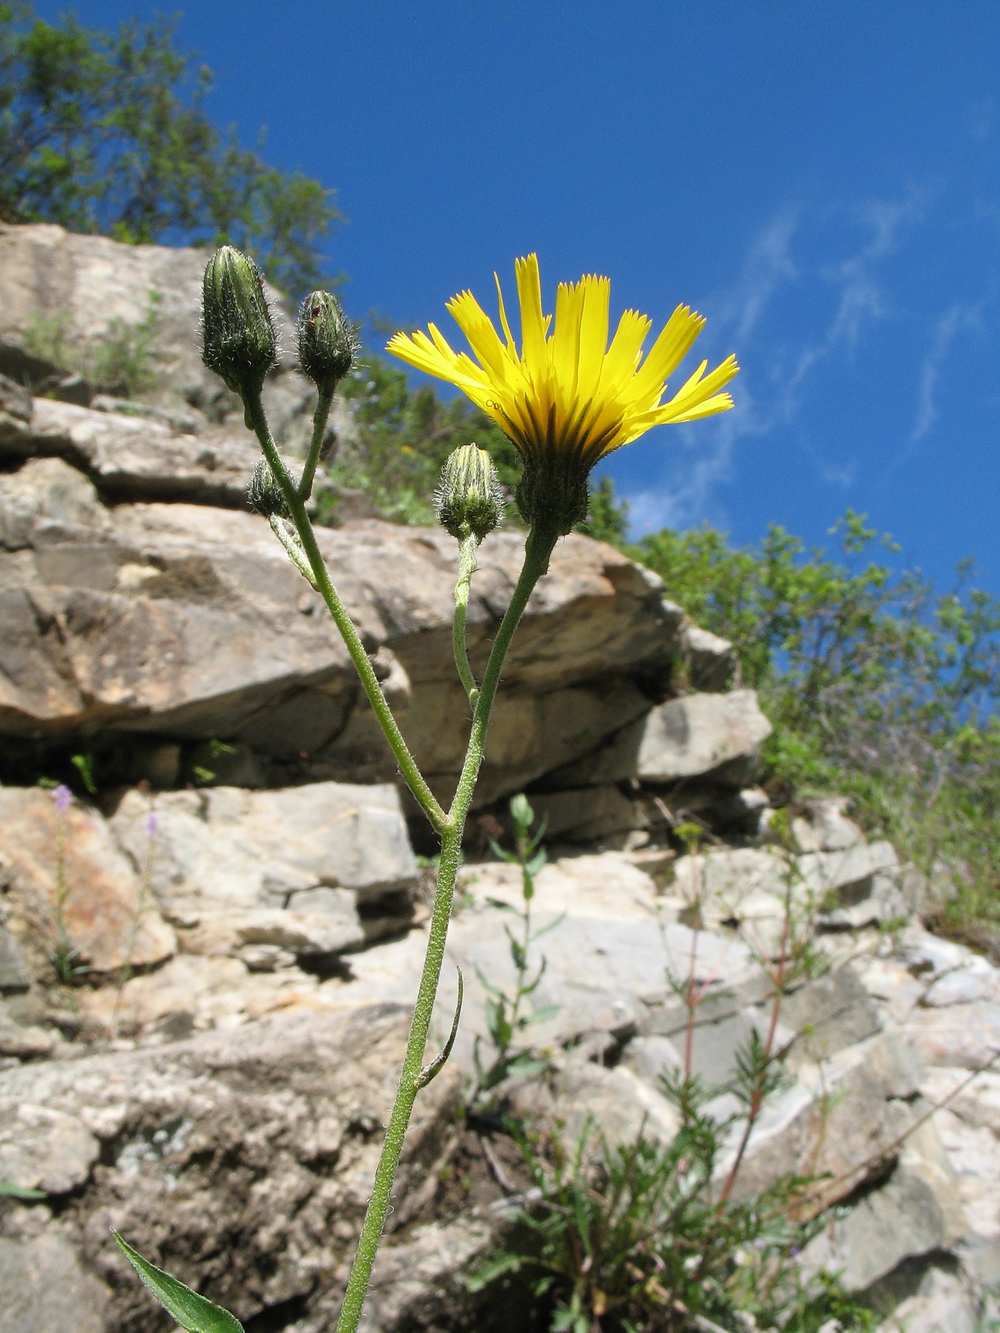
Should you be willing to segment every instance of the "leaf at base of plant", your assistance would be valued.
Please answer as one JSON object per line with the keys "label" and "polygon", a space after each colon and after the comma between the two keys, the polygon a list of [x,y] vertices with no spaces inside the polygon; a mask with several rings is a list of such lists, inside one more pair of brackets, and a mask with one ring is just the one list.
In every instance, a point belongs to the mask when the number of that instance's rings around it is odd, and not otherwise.
{"label": "leaf at base of plant", "polygon": [[112,1231],[114,1238],[144,1284],[177,1323],[188,1333],[245,1333],[244,1326],[234,1315],[195,1292],[180,1281],[146,1260],[123,1239],[119,1233]]}

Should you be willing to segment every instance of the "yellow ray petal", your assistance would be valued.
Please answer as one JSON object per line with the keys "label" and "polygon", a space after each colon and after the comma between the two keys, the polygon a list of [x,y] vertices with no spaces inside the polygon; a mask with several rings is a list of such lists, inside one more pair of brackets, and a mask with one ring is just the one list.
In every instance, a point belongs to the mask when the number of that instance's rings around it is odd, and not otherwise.
{"label": "yellow ray petal", "polygon": [[[387,348],[413,366],[456,384],[507,433],[529,464],[570,468],[579,481],[596,461],[659,423],[694,420],[732,407],[730,394],[718,392],[739,370],[732,356],[709,373],[704,361],[665,404],[666,381],[690,349],[706,321],[686,305],[678,305],[643,360],[641,348],[653,324],[633,309],[623,313],[608,347],[610,280],[587,274],[576,284],[562,284],[557,288],[555,322],[543,312],[537,255],[517,259],[515,269],[520,309],[521,347],[519,352],[507,316],[500,281],[496,279],[501,336],[470,291],[459,293],[447,305],[466,337],[471,353],[456,353],[432,322],[426,333],[396,334]],[[567,530],[577,520],[566,516]]]}

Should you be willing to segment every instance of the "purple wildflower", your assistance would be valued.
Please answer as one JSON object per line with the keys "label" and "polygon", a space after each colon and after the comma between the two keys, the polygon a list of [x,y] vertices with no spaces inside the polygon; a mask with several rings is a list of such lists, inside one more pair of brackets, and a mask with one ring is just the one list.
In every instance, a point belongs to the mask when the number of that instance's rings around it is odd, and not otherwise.
{"label": "purple wildflower", "polygon": [[57,810],[64,813],[70,806],[72,799],[72,793],[68,787],[63,784],[60,784],[53,789],[51,793],[53,801]]}

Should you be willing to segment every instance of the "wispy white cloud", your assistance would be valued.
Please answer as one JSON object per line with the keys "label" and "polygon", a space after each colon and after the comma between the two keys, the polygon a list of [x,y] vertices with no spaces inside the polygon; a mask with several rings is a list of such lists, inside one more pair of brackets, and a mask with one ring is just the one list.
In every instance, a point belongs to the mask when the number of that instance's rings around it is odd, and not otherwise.
{"label": "wispy white cloud", "polygon": [[[890,362],[879,349],[890,326],[912,347],[913,335],[927,309],[926,295],[907,278],[908,268],[899,261],[911,254],[926,265],[929,227],[939,237],[942,221],[949,230],[968,225],[970,212],[958,217],[950,204],[942,217],[943,192],[910,188],[895,197],[846,202],[819,209],[796,203],[777,211],[749,242],[738,278],[730,292],[711,301],[713,334],[738,353],[749,372],[733,384],[738,407],[707,430],[671,441],[654,475],[620,488],[630,503],[633,531],[689,526],[705,519],[726,528],[725,500],[749,444],[776,433],[801,453],[817,484],[845,491],[862,483],[869,492],[880,484],[866,473],[863,437],[853,454],[849,435],[834,446],[837,430],[829,415],[831,381],[847,384],[862,353],[869,376],[871,360]],[[936,425],[947,363],[964,335],[985,328],[998,293],[992,290],[977,301],[955,300],[928,322],[930,330],[919,372],[912,428],[904,438],[882,481],[919,446]],[[982,200],[966,203],[973,217]],[[880,455],[893,452],[891,439]]]}
{"label": "wispy white cloud", "polygon": [[653,432],[651,438],[662,442],[666,450],[654,484],[633,488],[619,488],[619,492],[628,503],[630,526],[633,538],[663,528],[685,529],[707,520],[722,528],[729,526],[725,507],[719,499],[719,488],[732,477],[732,465],[738,444],[745,438],[764,433],[770,428],[757,417],[751,394],[738,394],[738,407],[722,416],[710,419],[710,423],[695,423],[691,437],[678,436],[685,428],[665,426]]}
{"label": "wispy white cloud", "polygon": [[982,302],[973,305],[957,303],[947,309],[935,325],[929,349],[923,360],[919,379],[918,396],[914,424],[905,448],[900,458],[911,453],[913,448],[932,430],[938,419],[937,390],[941,369],[951,351],[956,336],[964,329],[977,329],[981,327]]}
{"label": "wispy white cloud", "polygon": [[791,248],[798,223],[799,208],[795,206],[782,209],[760,230],[750,243],[741,276],[734,290],[713,303],[718,315],[740,344],[744,344],[757,326],[764,312],[783,288],[795,283],[799,276],[799,269],[792,257]]}

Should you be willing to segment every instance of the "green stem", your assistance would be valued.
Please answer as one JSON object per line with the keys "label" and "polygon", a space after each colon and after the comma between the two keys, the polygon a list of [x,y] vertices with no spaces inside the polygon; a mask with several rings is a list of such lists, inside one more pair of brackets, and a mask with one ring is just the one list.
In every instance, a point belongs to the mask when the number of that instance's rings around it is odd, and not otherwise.
{"label": "green stem", "polygon": [[245,398],[246,413],[273,474],[280,487],[313,575],[316,588],[320,592],[343,639],[366,694],[408,785],[436,831],[442,834],[448,823],[448,818],[425,781],[408,749],[383,693],[367,653],[350,617],[330,579],[302,498],[283,463],[271,435],[259,395]]}
{"label": "green stem", "polygon": [[534,586],[547,569],[558,532],[532,529],[527,538],[523,568],[493,645],[476,702],[468,749],[446,824],[442,832],[442,851],[429,928],[427,948],[399,1083],[375,1177],[372,1192],[335,1333],[356,1333],[364,1300],[381,1237],[408,1124],[421,1083],[424,1055],[443,960],[465,825],[482,760],[491,709],[511,640]]}
{"label": "green stem", "polygon": [[328,418],[333,398],[333,387],[320,389],[313,419],[313,431],[310,446],[298,487],[298,493],[303,501],[308,501],[311,495],[315,473],[323,443]]}
{"label": "green stem", "polygon": [[453,647],[457,670],[472,707],[475,707],[479,691],[469,661],[465,634],[466,616],[470,591],[471,578],[477,567],[477,556],[478,538],[470,534],[460,540],[459,576],[454,589],[455,612],[453,624]]}

